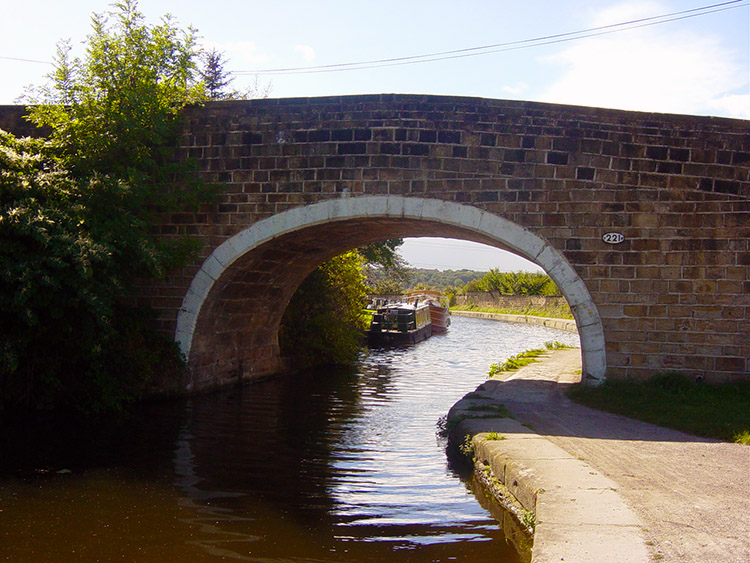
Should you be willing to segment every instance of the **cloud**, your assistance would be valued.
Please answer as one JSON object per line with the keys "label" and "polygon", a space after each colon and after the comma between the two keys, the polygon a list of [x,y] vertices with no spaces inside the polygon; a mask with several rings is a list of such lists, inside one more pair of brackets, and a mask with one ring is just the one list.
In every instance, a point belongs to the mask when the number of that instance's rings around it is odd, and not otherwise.
{"label": "cloud", "polygon": [[738,95],[727,95],[719,98],[712,101],[712,106],[718,109],[718,114],[730,117],[746,119],[750,119],[750,94],[740,94]]}
{"label": "cloud", "polygon": [[[747,86],[747,72],[743,70],[735,53],[726,47],[720,37],[704,34],[700,35],[686,30],[670,31],[669,26],[654,26],[581,40],[545,61],[562,69],[562,75],[542,94],[541,99],[549,102],[644,111],[697,114],[739,112],[743,97],[735,94]],[[595,16],[593,25],[605,25],[618,21],[627,21],[650,14],[667,12],[664,8],[652,3],[619,5]]]}
{"label": "cloud", "polygon": [[505,94],[513,96],[520,96],[525,93],[528,89],[528,85],[524,82],[516,82],[515,84],[503,86],[500,90]]}
{"label": "cloud", "polygon": [[660,3],[652,1],[641,1],[639,2],[630,2],[614,5],[592,14],[592,27],[606,26],[639,19],[669,12],[670,10]]}
{"label": "cloud", "polygon": [[224,54],[224,58],[230,62],[229,66],[235,69],[241,69],[249,65],[259,65],[269,61],[269,56],[258,52],[258,48],[255,42],[250,41],[232,42],[215,42],[207,41],[201,44],[204,49],[215,49],[219,52]]}
{"label": "cloud", "polygon": [[316,56],[314,49],[311,46],[298,44],[294,46],[294,51],[301,53],[304,60],[308,62],[315,60]]}

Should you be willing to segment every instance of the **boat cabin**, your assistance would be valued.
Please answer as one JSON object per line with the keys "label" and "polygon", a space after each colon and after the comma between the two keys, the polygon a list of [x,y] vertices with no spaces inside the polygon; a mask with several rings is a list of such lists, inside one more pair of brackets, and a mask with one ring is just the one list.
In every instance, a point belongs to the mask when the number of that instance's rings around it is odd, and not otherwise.
{"label": "boat cabin", "polygon": [[395,344],[405,344],[416,343],[429,337],[432,333],[430,310],[427,302],[418,303],[401,303],[385,305],[378,308],[373,315],[368,334],[368,341],[372,344],[380,345]]}

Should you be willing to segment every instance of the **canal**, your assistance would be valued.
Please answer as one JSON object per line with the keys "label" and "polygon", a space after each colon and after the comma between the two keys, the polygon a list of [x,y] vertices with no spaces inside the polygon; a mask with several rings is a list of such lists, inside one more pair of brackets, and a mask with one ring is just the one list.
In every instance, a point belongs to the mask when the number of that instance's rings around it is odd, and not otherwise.
{"label": "canal", "polygon": [[491,363],[552,340],[578,346],[578,335],[535,326],[455,317],[448,335],[435,336],[411,348],[368,351],[354,369],[316,370],[184,400],[142,405],[125,423],[84,428],[58,425],[45,429],[44,439],[24,429],[15,429],[4,439],[0,462],[0,559],[19,561],[225,561],[286,562],[429,561],[518,562],[518,556],[481,498],[474,497],[472,478],[446,456],[444,439],[438,433],[439,421],[456,401],[482,382]]}

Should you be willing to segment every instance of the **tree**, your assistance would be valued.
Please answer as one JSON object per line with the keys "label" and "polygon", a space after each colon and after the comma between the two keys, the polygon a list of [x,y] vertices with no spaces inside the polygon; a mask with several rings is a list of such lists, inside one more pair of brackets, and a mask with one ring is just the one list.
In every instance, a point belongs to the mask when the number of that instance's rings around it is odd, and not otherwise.
{"label": "tree", "polygon": [[397,238],[370,244],[359,248],[358,252],[365,258],[365,274],[369,293],[378,294],[384,294],[401,293],[410,279],[406,261],[398,254],[397,250],[403,243],[403,239]]}
{"label": "tree", "polygon": [[226,62],[221,54],[215,49],[203,53],[203,59],[204,65],[201,71],[201,75],[205,84],[208,98],[212,100],[220,100],[229,98],[233,95],[227,92],[226,88],[230,85],[233,80],[224,68]]}
{"label": "tree", "polygon": [[468,283],[464,291],[496,291],[504,295],[534,295],[559,296],[560,292],[556,285],[550,277],[543,273],[537,272],[501,272],[494,267],[481,278]]}
{"label": "tree", "polygon": [[354,361],[361,344],[365,321],[363,310],[366,294],[362,269],[364,261],[361,255],[355,250],[335,257],[321,265],[303,282],[294,295],[283,317],[279,336],[282,355],[294,358],[297,364],[304,366],[331,364],[346,364]]}
{"label": "tree", "polygon": [[145,24],[134,0],[123,0],[108,15],[94,15],[84,59],[71,58],[69,44],[59,45],[56,65],[47,85],[30,92],[30,119],[50,132],[48,141],[18,140],[4,132],[0,137],[0,186],[0,289],[3,314],[0,324],[0,376],[1,408],[61,405],[89,411],[116,409],[139,394],[146,376],[178,361],[175,345],[155,336],[148,312],[132,307],[131,283],[136,276],[160,277],[185,260],[195,246],[188,240],[169,244],[155,236],[152,227],[155,212],[199,201],[207,190],[173,191],[175,181],[187,183],[193,169],[174,158],[181,109],[205,97],[205,88],[196,73],[197,50],[194,30],[181,31],[168,17],[156,26]]}
{"label": "tree", "polygon": [[229,71],[225,70],[226,60],[223,54],[214,49],[202,53],[203,66],[200,72],[207,91],[207,97],[211,100],[242,100],[268,97],[271,89],[270,83],[262,85],[259,79],[256,75],[253,81],[245,90],[228,89],[234,79]]}
{"label": "tree", "polygon": [[402,258],[398,255],[397,250],[404,242],[402,238],[397,238],[369,244],[359,248],[358,251],[363,258],[368,266],[375,266],[383,268],[398,267],[403,267],[405,263]]}
{"label": "tree", "polygon": [[175,345],[154,335],[149,313],[126,305],[127,283],[119,263],[127,245],[116,238],[102,236],[94,202],[102,201],[103,193],[118,188],[103,180],[79,181],[59,166],[51,155],[54,151],[50,144],[42,140],[17,139],[0,130],[0,311],[0,411],[68,405],[80,410],[97,411],[120,407],[137,393],[155,370],[178,369]]}
{"label": "tree", "polygon": [[396,275],[405,270],[405,264],[397,252],[397,248],[403,243],[403,239],[392,239],[363,246],[338,256],[324,263],[305,279],[292,298],[282,319],[279,337],[282,354],[295,360],[298,365],[307,366],[330,364],[347,364],[355,360],[362,341],[367,322],[364,312],[365,300],[372,288],[368,286],[366,272],[371,272],[375,267],[383,275]]}
{"label": "tree", "polygon": [[110,174],[134,184],[171,181],[173,153],[181,113],[185,105],[205,100],[205,88],[197,72],[198,53],[195,29],[180,30],[168,16],[160,25],[147,25],[134,0],[123,0],[114,4],[115,10],[105,15],[95,14],[92,19],[92,32],[87,38],[85,58],[72,58],[69,42],[59,44],[55,67],[48,84],[29,92],[28,101],[32,104],[30,117],[35,124],[51,128],[51,140],[59,146],[64,163],[78,175]]}

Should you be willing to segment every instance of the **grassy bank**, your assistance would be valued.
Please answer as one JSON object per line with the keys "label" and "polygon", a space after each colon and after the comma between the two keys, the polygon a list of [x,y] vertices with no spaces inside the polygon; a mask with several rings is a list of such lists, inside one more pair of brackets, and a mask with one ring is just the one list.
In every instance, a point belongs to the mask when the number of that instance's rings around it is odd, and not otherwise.
{"label": "grassy bank", "polygon": [[546,353],[550,350],[566,349],[571,347],[556,341],[550,341],[545,343],[545,349],[530,349],[509,358],[504,363],[495,363],[491,365],[488,373],[488,377],[492,377],[497,374],[509,371],[515,371],[528,364],[537,362],[536,358],[541,355]]}
{"label": "grassy bank", "polygon": [[570,398],[584,405],[692,434],[750,445],[750,383],[712,385],[695,382],[677,374],[663,374],[643,382],[609,380],[599,387],[576,386],[569,391]]}
{"label": "grassy bank", "polygon": [[561,307],[557,308],[547,307],[505,308],[485,308],[472,305],[458,306],[452,305],[450,310],[457,311],[472,311],[490,313],[521,315],[550,318],[573,319],[573,315],[568,307]]}

